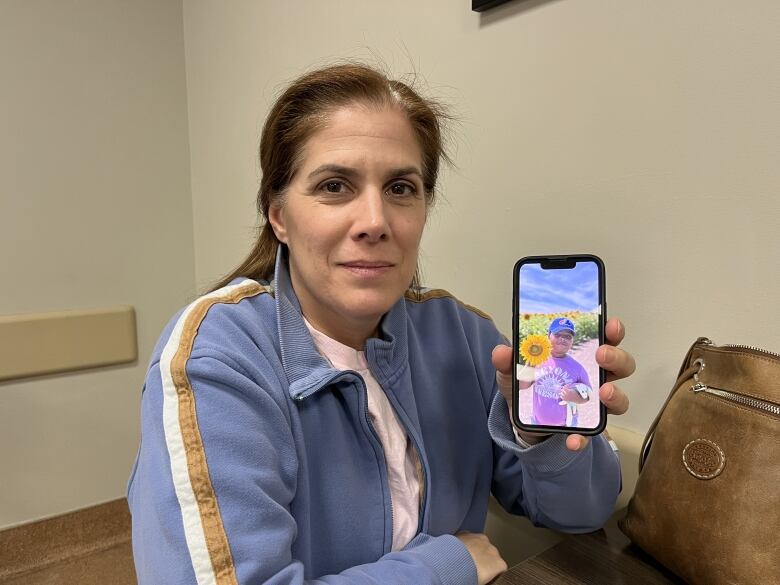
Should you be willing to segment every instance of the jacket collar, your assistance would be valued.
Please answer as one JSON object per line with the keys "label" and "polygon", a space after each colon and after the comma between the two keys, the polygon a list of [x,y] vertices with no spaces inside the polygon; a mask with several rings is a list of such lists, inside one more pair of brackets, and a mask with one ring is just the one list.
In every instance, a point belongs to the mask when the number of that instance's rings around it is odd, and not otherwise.
{"label": "jacket collar", "polygon": [[[282,362],[289,384],[289,394],[294,399],[302,399],[338,378],[344,377],[343,373],[333,369],[324,357],[320,355],[304,322],[299,302],[291,283],[286,246],[280,245],[277,254],[273,287],[276,301],[277,323]],[[408,363],[407,338],[407,320],[405,300],[402,296],[384,316],[380,325],[380,337],[367,340],[365,348],[367,361],[373,374],[381,386],[393,384],[403,372]]]}

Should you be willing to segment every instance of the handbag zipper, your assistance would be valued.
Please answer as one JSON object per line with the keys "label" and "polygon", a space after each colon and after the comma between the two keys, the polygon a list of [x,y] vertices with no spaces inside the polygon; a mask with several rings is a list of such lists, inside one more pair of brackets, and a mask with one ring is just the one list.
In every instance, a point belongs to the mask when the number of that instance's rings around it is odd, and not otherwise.
{"label": "handbag zipper", "polygon": [[780,354],[763,349],[752,346],[747,345],[735,344],[725,344],[721,347],[727,347],[733,349],[745,349],[750,350],[754,352],[765,354],[776,358],[780,358]]}
{"label": "handbag zipper", "polygon": [[725,348],[746,350],[780,359],[780,354],[767,350],[753,346],[738,344],[724,344],[720,346],[716,346],[714,342],[708,338],[703,337],[698,341],[705,345]]}
{"label": "handbag zipper", "polygon": [[[724,400],[749,407],[776,416],[780,416],[780,404],[756,398],[717,388],[712,388],[701,382],[699,375],[705,367],[704,358],[697,358],[692,366],[698,365],[698,370],[693,374],[694,384],[688,389],[696,393],[704,393],[713,395]],[[726,349],[745,350],[761,355],[768,356],[774,359],[780,359],[780,354],[753,346],[736,344],[726,344],[718,346],[710,339],[706,337],[699,337],[694,345],[698,344],[715,348],[721,347]],[[640,473],[651,447],[656,425],[672,395],[670,395],[651,427],[646,436],[641,449],[639,461],[639,467]],[[679,379],[672,392],[673,395],[683,385]]]}
{"label": "handbag zipper", "polygon": [[717,396],[726,400],[760,410],[776,416],[780,416],[780,404],[775,403],[768,401],[721,389],[710,387],[701,382],[699,382],[691,386],[690,390],[697,394],[703,392]]}

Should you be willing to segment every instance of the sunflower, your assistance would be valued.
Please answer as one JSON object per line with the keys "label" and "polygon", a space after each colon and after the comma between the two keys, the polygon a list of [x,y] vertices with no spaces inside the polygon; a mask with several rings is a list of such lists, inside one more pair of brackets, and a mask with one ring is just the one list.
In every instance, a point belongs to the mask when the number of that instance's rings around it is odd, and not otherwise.
{"label": "sunflower", "polygon": [[526,337],[521,343],[519,351],[526,364],[535,367],[547,360],[551,353],[551,345],[547,336],[534,334]]}

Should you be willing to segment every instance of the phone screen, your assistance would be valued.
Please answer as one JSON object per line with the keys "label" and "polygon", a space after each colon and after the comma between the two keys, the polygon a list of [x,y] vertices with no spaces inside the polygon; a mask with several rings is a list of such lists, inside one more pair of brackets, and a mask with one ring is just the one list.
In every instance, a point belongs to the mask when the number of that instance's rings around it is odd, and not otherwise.
{"label": "phone screen", "polygon": [[524,258],[515,265],[514,282],[513,317],[515,368],[513,413],[517,425],[528,430],[567,431],[573,430],[585,434],[594,434],[602,431],[606,423],[606,411],[599,399],[599,389],[603,381],[603,372],[596,363],[596,349],[602,344],[605,315],[604,270],[602,260],[590,255]]}

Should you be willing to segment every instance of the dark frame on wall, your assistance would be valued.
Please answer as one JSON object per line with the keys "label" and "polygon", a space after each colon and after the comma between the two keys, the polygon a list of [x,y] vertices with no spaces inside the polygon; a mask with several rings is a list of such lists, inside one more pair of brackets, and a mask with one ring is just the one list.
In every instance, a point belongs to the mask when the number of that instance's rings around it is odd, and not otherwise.
{"label": "dark frame on wall", "polygon": [[497,6],[504,3],[510,0],[472,0],[472,10],[474,11],[481,12]]}

